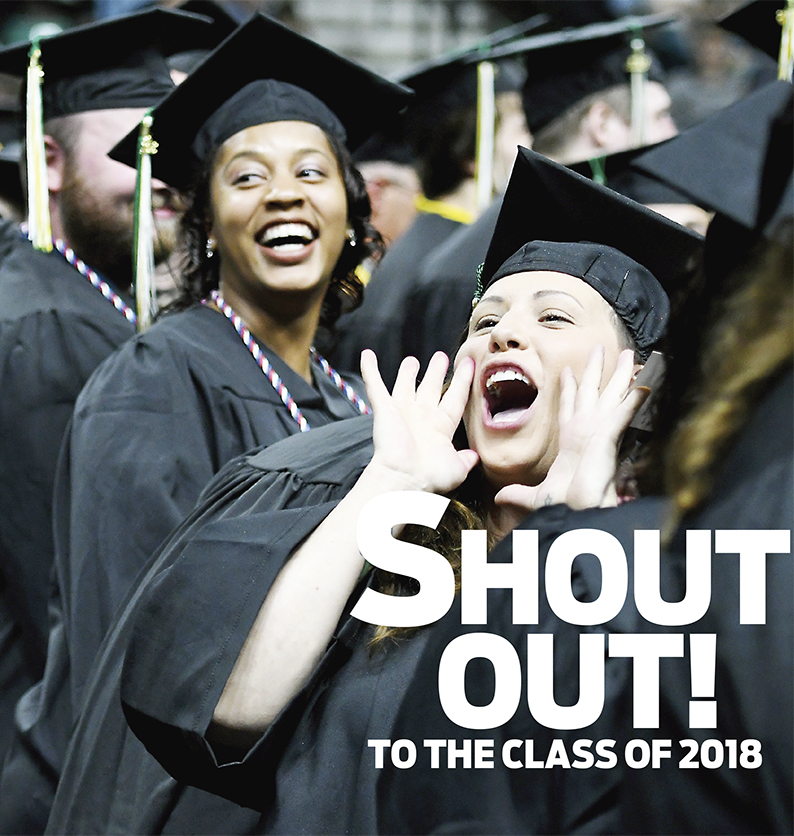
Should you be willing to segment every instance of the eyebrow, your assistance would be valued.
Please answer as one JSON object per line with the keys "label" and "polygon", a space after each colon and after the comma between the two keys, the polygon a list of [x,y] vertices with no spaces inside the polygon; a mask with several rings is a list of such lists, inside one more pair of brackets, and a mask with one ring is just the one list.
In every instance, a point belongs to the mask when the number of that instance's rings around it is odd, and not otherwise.
{"label": "eyebrow", "polygon": [[548,296],[559,295],[566,296],[577,304],[580,308],[584,307],[580,301],[573,295],[565,291],[553,289],[549,289],[545,290],[540,290],[534,293],[534,299],[539,299]]}
{"label": "eyebrow", "polygon": [[505,302],[504,297],[493,295],[482,297],[478,300],[477,304],[478,306],[486,302],[500,304]]}
{"label": "eyebrow", "polygon": [[[547,296],[561,295],[567,297],[577,304],[580,308],[584,307],[580,301],[574,296],[566,291],[554,289],[543,289],[536,291],[533,295],[533,299],[541,299]],[[505,298],[496,295],[483,296],[477,303],[478,306],[484,303],[505,304]]]}
{"label": "eyebrow", "polygon": [[[263,159],[266,155],[266,151],[265,153],[255,148],[243,148],[235,153],[225,164],[224,167],[240,159]],[[321,155],[327,159],[331,158],[327,152],[320,148],[310,147],[297,149],[293,154],[293,159],[299,159],[304,156],[310,154],[317,154]]]}

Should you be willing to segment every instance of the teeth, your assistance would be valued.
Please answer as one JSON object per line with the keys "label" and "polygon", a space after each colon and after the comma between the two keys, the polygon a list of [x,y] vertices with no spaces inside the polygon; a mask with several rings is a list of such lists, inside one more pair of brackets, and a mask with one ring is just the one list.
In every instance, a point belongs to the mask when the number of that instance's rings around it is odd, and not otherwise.
{"label": "teeth", "polygon": [[314,237],[312,229],[306,223],[280,223],[272,226],[266,229],[260,238],[260,242],[265,245],[277,240],[289,238],[298,238],[308,242],[312,241]]}
{"label": "teeth", "polygon": [[522,373],[518,371],[510,369],[496,371],[486,379],[486,387],[491,388],[502,382],[509,381],[519,381],[530,386],[530,380]]}

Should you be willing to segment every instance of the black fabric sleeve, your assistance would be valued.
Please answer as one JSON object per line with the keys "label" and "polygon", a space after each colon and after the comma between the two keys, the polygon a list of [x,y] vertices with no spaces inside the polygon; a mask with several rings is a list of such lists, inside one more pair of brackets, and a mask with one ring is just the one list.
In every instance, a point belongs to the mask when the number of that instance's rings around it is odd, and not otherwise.
{"label": "black fabric sleeve", "polygon": [[[274,579],[295,548],[320,524],[355,482],[371,455],[370,422],[354,419],[280,442],[253,459],[258,464],[247,469],[252,484],[230,505],[212,508],[222,501],[210,485],[203,498],[207,513],[197,515],[195,524],[171,540],[158,559],[163,570],[151,572],[127,616],[130,629],[121,686],[122,704],[131,728],[166,769],[178,779],[255,808],[267,782],[259,767],[248,769],[245,762],[222,765],[204,737],[216,705],[240,651]],[[345,645],[345,635],[336,638],[310,683],[282,713],[254,749],[273,750],[274,762],[291,722],[319,674]],[[345,424],[353,424],[353,449],[347,444]],[[151,687],[155,671],[162,678],[160,687]],[[325,452],[319,463],[315,456],[317,450]]]}

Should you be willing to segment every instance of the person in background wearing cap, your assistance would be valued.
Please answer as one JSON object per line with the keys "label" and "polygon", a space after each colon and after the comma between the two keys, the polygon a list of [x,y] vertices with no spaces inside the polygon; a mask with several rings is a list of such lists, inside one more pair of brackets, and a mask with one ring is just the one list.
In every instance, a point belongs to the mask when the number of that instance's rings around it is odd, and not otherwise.
{"label": "person in background wearing cap", "polygon": [[[659,16],[644,16],[538,34],[490,50],[494,61],[503,56],[523,56],[528,71],[522,90],[523,110],[533,139],[530,147],[567,165],[669,137],[676,131],[668,112],[655,110],[654,101],[669,104],[669,96],[664,96],[658,59],[653,59],[652,71],[644,85],[642,143],[638,124],[631,132],[629,77],[624,65],[632,50],[626,44],[628,33],[637,27],[640,32],[659,24]],[[476,284],[476,270],[484,259],[501,205],[501,193],[498,189],[496,199],[471,226],[458,230],[421,261],[408,294],[401,324],[400,356],[415,355],[424,365],[436,350],[451,351],[459,339],[469,313]],[[589,106],[582,111],[581,125],[571,125],[570,145],[538,146],[536,132],[542,132],[549,118],[553,121],[564,112],[579,108],[580,97],[588,96]],[[585,126],[589,111],[599,130],[592,132]],[[614,99],[627,105],[619,113],[608,103]],[[591,137],[587,145],[581,137]]]}
{"label": "person in background wearing cap", "polygon": [[[412,284],[419,261],[458,229],[471,223],[477,216],[475,165],[477,150],[477,66],[458,53],[451,58],[446,56],[407,75],[402,81],[417,92],[405,116],[407,133],[412,145],[422,193],[417,203],[418,212],[413,222],[373,272],[361,308],[340,320],[338,341],[329,351],[330,358],[341,368],[357,367],[362,348],[372,348],[378,355],[383,379],[391,386],[404,355],[401,349],[401,324],[407,315],[406,294]],[[497,118],[495,147],[502,153],[506,147],[507,159],[498,160],[494,168],[507,176],[517,146],[530,144],[517,90],[521,81],[507,61],[495,80]]]}
{"label": "person in background wearing cap", "polygon": [[664,85],[664,75],[657,57],[643,48],[637,59],[645,62],[641,125],[634,124],[630,69],[633,49],[617,33],[607,30],[610,34],[585,40],[563,39],[550,48],[526,52],[527,80],[522,92],[527,120],[538,152],[565,164],[607,155],[638,145],[656,143],[672,137],[678,132],[671,114],[672,101]]}
{"label": "person in background wearing cap", "polygon": [[[517,528],[538,533],[540,609],[536,631],[554,635],[554,698],[560,707],[580,700],[579,643],[581,633],[623,634],[648,634],[651,640],[670,641],[683,632],[682,653],[659,660],[656,721],[638,722],[632,659],[610,655],[606,663],[604,707],[596,723],[571,729],[547,728],[534,721],[524,705],[500,728],[464,734],[489,738],[496,754],[505,741],[534,741],[534,759],[543,763],[554,741],[580,768],[489,770],[437,770],[429,780],[425,771],[384,769],[378,792],[380,832],[535,833],[790,834],[794,820],[792,797],[794,754],[794,656],[791,535],[794,521],[794,327],[792,155],[792,85],[781,79],[636,160],[636,166],[717,213],[707,233],[699,278],[685,289],[662,347],[668,359],[667,381],[659,405],[656,492],[616,508],[574,511],[563,505],[535,510]],[[548,549],[563,533],[591,528],[616,539],[628,558],[627,599],[619,612],[605,624],[582,629],[560,618],[547,605],[543,587]],[[395,739],[451,738],[463,736],[439,705],[436,688],[439,660],[451,640],[465,632],[457,602],[424,650],[391,735]],[[684,625],[663,626],[638,613],[634,603],[635,554],[635,535],[638,531],[660,531],[662,540],[656,582],[667,602],[682,602],[707,580],[709,593]],[[502,636],[521,654],[526,652],[528,627],[512,624],[510,590],[492,591],[486,623],[468,628]],[[579,601],[595,601],[602,589],[601,569],[582,554],[575,559],[572,586]],[[656,767],[627,768],[623,752],[628,741],[670,741],[669,758],[662,755]],[[574,740],[613,741],[614,763],[586,769],[572,750]],[[765,611],[760,623],[740,623],[739,603],[751,583],[760,592]],[[695,549],[687,548],[688,531],[711,533],[710,568],[695,562]],[[466,696],[472,705],[485,705],[492,697],[492,680],[470,678]],[[695,658],[687,633],[716,635],[716,654]],[[716,709],[716,721],[690,721],[692,708]],[[694,680],[697,667],[711,673],[701,699]],[[507,541],[488,557],[495,562],[511,560]],[[740,560],[737,550],[753,551],[759,560]]]}
{"label": "person in background wearing cap", "polygon": [[[666,294],[647,268],[608,245],[547,241],[521,248],[514,259],[507,258],[535,229],[566,236],[579,212],[595,241],[620,239],[632,253],[645,253],[649,239],[663,244],[648,254],[657,274],[672,282],[699,238],[561,168],[576,192],[555,203],[556,183],[544,195],[555,211],[528,213],[527,196],[544,188],[521,170],[495,240],[489,275],[497,274],[475,316],[450,387],[438,406],[447,359],[437,356],[414,397],[417,363],[406,359],[391,397],[379,380],[374,356],[368,351],[362,360],[378,414],[374,429],[370,417],[360,417],[287,440],[235,464],[211,483],[198,507],[163,548],[109,634],[72,747],[75,772],[90,767],[105,745],[116,751],[116,720],[122,700],[128,721],[157,758],[178,778],[262,811],[258,829],[265,832],[377,832],[373,768],[366,740],[388,738],[396,704],[428,633],[420,630],[407,642],[382,641],[371,655],[372,628],[347,613],[366,584],[387,588],[389,577],[367,573],[358,585],[363,560],[349,541],[360,500],[398,488],[453,493],[479,459],[481,464],[461,488],[441,540],[430,545],[454,559],[453,543],[462,528],[487,527],[495,540],[510,528],[513,511],[493,502],[497,489],[517,479],[534,485],[532,503],[542,503],[560,472],[564,455],[554,464],[556,449],[569,446],[572,427],[584,420],[588,433],[600,426],[609,435],[600,464],[585,463],[581,474],[592,480],[579,502],[614,502],[615,444],[642,394],[625,394],[636,365],[632,344],[643,357],[662,333],[666,316]],[[268,704],[237,703],[233,693],[253,650],[264,649],[263,665],[275,667],[264,688],[255,676],[250,688]],[[282,641],[268,639],[270,590],[294,618]],[[472,450],[457,451],[450,441],[464,407]],[[153,661],[167,673],[168,686],[151,689]],[[560,398],[576,414],[559,426]],[[241,765],[235,762],[269,726]],[[528,157],[540,165],[560,168],[536,155]],[[625,295],[618,292],[629,269]],[[600,264],[589,275],[583,264]],[[214,617],[195,616],[210,607]]]}
{"label": "person in background wearing cap", "polygon": [[355,152],[354,160],[365,181],[372,208],[372,223],[381,235],[386,246],[392,246],[410,226],[418,211],[416,202],[421,193],[421,187],[414,163],[414,155],[405,135],[404,121],[400,120],[396,124],[374,136]]}
{"label": "person in background wearing cap", "polygon": [[567,166],[573,171],[590,178],[637,202],[642,204],[700,235],[705,235],[713,213],[694,203],[690,196],[651,175],[642,172],[632,167],[633,161],[657,147],[658,144],[636,148]]}
{"label": "person in background wearing cap", "polygon": [[[331,327],[342,306],[359,292],[354,269],[378,247],[378,235],[371,227],[366,189],[344,142],[358,145],[379,122],[401,109],[408,91],[311,42],[264,15],[255,14],[226,40],[152,112],[151,136],[158,145],[151,172],[191,197],[183,219],[187,255],[178,309],[124,345],[98,368],[78,399],[55,478],[55,506],[57,629],[52,630],[44,679],[27,698],[31,722],[22,742],[47,761],[50,797],[53,777],[62,773],[49,827],[57,832],[157,832],[167,826],[179,832],[221,832],[246,827],[247,811],[177,786],[139,746],[132,763],[117,760],[118,752],[107,749],[94,763],[112,789],[84,787],[71,799],[73,771],[63,761],[69,734],[86,701],[84,689],[102,638],[135,578],[157,546],[191,509],[204,485],[232,457],[290,436],[369,410],[356,391],[311,349],[319,325]],[[137,129],[114,149],[113,156],[134,164]],[[9,762],[3,775],[3,794],[17,774]],[[167,802],[165,810],[146,795],[146,789]],[[127,793],[142,793],[132,803]]]}
{"label": "person in background wearing cap", "polygon": [[[74,29],[40,40],[41,92],[44,126],[31,110],[28,114],[32,135],[27,151],[42,167],[27,177],[35,196],[28,201],[31,213],[51,215],[51,236],[44,231],[34,247],[13,221],[0,226],[3,256],[0,262],[0,415],[0,585],[2,634],[6,636],[1,664],[0,753],[5,754],[15,699],[42,675],[47,643],[47,598],[53,551],[51,514],[53,480],[61,440],[80,389],[101,360],[134,334],[135,314],[126,295],[131,283],[132,204],[136,180],[127,169],[104,155],[139,120],[145,109],[174,88],[163,58],[171,51],[207,40],[207,22],[201,18],[160,10],[111,22]],[[175,217],[172,191],[158,184],[157,256],[165,259],[171,247]],[[24,77],[30,44],[0,48],[0,72]],[[141,49],[141,31],[147,31],[147,49]],[[10,662],[16,655],[20,662],[15,671]],[[43,145],[34,141],[43,130]]]}

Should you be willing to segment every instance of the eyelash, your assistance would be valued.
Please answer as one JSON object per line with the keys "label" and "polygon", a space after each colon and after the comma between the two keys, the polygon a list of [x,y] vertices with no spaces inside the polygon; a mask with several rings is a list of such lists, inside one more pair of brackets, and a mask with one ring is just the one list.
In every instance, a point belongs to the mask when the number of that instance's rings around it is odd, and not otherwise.
{"label": "eyelash", "polygon": [[485,315],[474,323],[472,329],[473,333],[494,327],[498,322],[498,318],[492,315]]}
{"label": "eyelash", "polygon": [[[235,177],[233,181],[233,185],[244,185],[250,183],[252,179],[263,179],[264,175],[258,172],[243,172]],[[325,172],[321,169],[308,166],[299,170],[296,175],[300,178],[306,177],[319,179],[325,177]]]}
{"label": "eyelash", "polygon": [[539,317],[539,321],[544,323],[547,322],[554,322],[552,323],[562,322],[571,324],[573,321],[569,316],[556,312],[548,312],[543,314]]}

